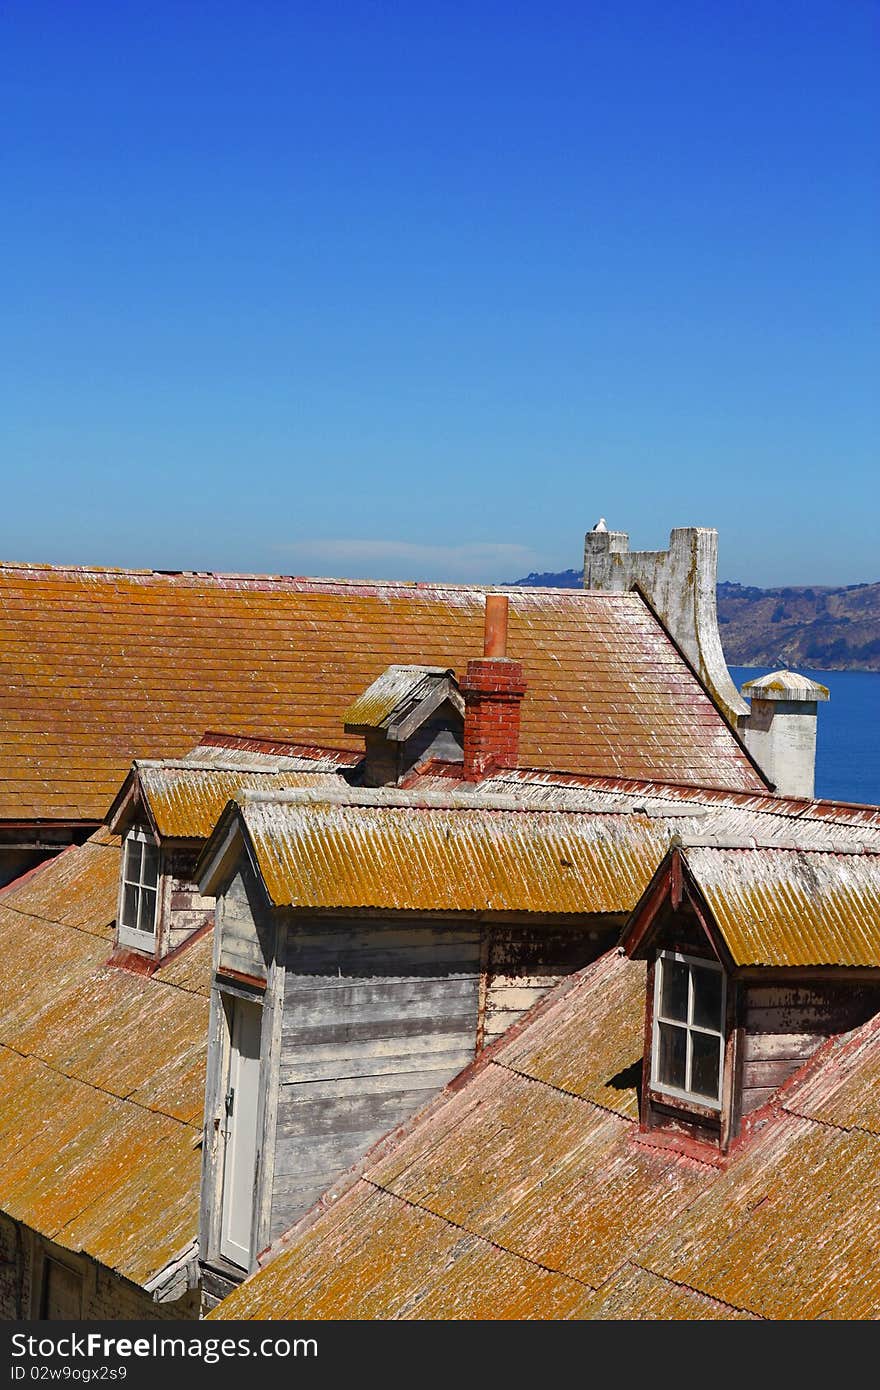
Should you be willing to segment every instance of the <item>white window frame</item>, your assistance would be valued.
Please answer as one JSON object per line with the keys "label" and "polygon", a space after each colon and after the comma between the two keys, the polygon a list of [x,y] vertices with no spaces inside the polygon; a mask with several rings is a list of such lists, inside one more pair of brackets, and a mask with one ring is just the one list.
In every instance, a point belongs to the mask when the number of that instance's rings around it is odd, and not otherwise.
{"label": "white window frame", "polygon": [[[725,1051],[726,991],[726,973],[720,963],[669,950],[659,951],[655,964],[652,1048],[651,1086],[654,1091],[685,1101],[690,1104],[720,1111],[723,1103]],[[666,1017],[661,1011],[663,961],[668,959],[691,967],[714,971],[721,975],[721,991],[719,1029],[713,1029],[693,1022],[694,991],[692,969],[689,969],[687,1021]],[[718,1088],[716,1099],[689,1089],[692,1071],[692,1050],[691,1037],[695,1033],[718,1039],[719,1053]],[[658,1075],[660,1051],[660,1023],[683,1030],[686,1036],[686,1088],[679,1088],[661,1081]]]}
{"label": "white window frame", "polygon": [[[120,944],[153,954],[155,953],[158,938],[160,899],[162,876],[161,850],[155,839],[141,827],[131,829],[123,841],[119,896],[117,915],[117,939]],[[123,914],[126,884],[136,882],[125,877],[128,858],[128,847],[131,842],[151,845],[156,850],[157,860],[153,930],[148,932],[126,925],[123,921]],[[139,877],[136,884],[141,888],[145,886],[143,878]]]}

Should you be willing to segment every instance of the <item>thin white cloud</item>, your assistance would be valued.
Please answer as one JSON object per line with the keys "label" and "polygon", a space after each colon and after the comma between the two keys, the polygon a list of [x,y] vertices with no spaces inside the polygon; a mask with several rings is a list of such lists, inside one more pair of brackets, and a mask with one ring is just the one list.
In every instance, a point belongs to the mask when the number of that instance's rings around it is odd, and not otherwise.
{"label": "thin white cloud", "polygon": [[331,566],[336,573],[358,570],[360,577],[412,578],[481,580],[499,582],[519,577],[532,567],[535,556],[530,547],[506,542],[476,542],[457,545],[443,545],[370,538],[333,539],[329,538],[297,541],[276,549],[309,566]]}

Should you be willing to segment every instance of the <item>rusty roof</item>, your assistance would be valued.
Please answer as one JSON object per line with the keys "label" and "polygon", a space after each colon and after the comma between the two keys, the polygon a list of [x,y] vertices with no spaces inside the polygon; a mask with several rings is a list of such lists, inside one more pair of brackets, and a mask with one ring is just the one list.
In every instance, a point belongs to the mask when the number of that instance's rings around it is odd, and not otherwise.
{"label": "rusty roof", "polygon": [[644,967],[613,950],[539,1005],[516,1036],[501,1041],[399,1136],[389,1139],[263,1257],[263,1266],[210,1314],[213,1319],[576,1318],[591,1319],[874,1318],[880,1305],[880,1160],[874,1104],[864,1127],[856,1100],[876,1081],[880,1043],[876,1021],[840,1042],[847,1064],[843,1086],[835,1086],[836,1054],[812,1069],[811,1089],[798,1077],[722,1169],[636,1140],[635,1090],[643,1047]]}
{"label": "rusty roof", "polygon": [[362,908],[407,911],[520,911],[534,913],[629,912],[635,905],[675,837],[700,837],[709,844],[797,845],[803,850],[880,850],[880,812],[871,820],[807,815],[801,802],[791,809],[782,798],[755,798],[773,810],[754,809],[747,797],[724,796],[680,799],[653,783],[647,793],[563,782],[515,780],[499,776],[476,786],[430,775],[417,777],[407,788],[350,786],[343,778],[301,776],[301,786],[280,792],[242,790],[207,845],[198,871],[209,891],[214,892],[215,848],[224,846],[229,818],[236,815],[273,904],[311,909]]}
{"label": "rusty roof", "polygon": [[[6,565],[0,571],[0,819],[101,819],[134,757],[179,757],[208,728],[232,728],[242,735],[359,749],[360,741],[342,731],[344,710],[391,662],[417,662],[463,670],[482,650],[485,590],[465,587]],[[522,710],[521,757],[522,765],[763,791],[765,782],[639,594],[512,588],[510,596],[509,649],[524,665],[529,688]]]}
{"label": "rusty roof", "polygon": [[793,848],[722,848],[685,846],[681,854],[711,912],[734,962],[739,966],[751,965],[793,967],[812,965],[880,967],[880,853],[842,853]]}
{"label": "rusty roof", "polygon": [[207,840],[227,802],[245,790],[282,790],[299,787],[330,788],[341,781],[338,771],[314,771],[315,764],[289,758],[281,760],[286,766],[280,767],[278,758],[266,757],[266,767],[255,766],[256,755],[252,752],[246,755],[251,762],[229,767],[207,764],[199,765],[192,761],[150,763],[136,761],[134,774],[157,833],[163,837]]}
{"label": "rusty roof", "polygon": [[[313,800],[244,797],[237,814],[272,904],[312,909],[369,908],[410,911],[495,911],[564,914],[623,912],[635,905],[668,844],[667,827],[646,817],[511,811],[457,806],[447,808],[405,805],[403,793],[387,799],[391,804],[324,803],[318,790]],[[343,794],[363,802],[380,795],[353,788]]]}
{"label": "rusty roof", "polygon": [[72,1251],[82,1251],[139,1285],[147,1283],[186,1248],[197,1232],[209,983],[211,936],[192,942],[149,977],[109,966],[120,864],[118,841],[103,830],[80,847],[71,848],[0,894],[0,952],[5,963],[0,981],[0,1204],[11,1217]]}

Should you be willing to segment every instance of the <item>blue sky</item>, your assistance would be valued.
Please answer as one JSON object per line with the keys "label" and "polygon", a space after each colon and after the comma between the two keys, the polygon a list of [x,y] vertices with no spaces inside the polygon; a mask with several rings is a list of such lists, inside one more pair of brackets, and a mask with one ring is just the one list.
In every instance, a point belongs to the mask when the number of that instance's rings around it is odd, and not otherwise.
{"label": "blue sky", "polygon": [[639,547],[662,545],[673,525],[718,526],[721,576],[753,583],[848,583],[880,579],[878,196],[878,0],[660,0],[412,4],[250,0],[246,3],[0,0],[0,276],[0,448],[4,485],[0,554],[15,560],[489,581],[580,564],[583,533],[601,514]]}

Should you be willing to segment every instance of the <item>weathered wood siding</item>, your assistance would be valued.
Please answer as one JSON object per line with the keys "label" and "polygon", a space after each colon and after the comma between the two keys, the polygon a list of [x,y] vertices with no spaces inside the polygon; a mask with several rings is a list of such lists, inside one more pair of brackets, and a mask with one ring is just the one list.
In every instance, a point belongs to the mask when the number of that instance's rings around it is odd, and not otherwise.
{"label": "weathered wood siding", "polygon": [[212,921],[214,912],[214,899],[200,895],[197,884],[193,880],[196,858],[195,852],[174,852],[165,856],[164,870],[170,878],[165,939],[162,944],[163,954],[176,948],[191,935]]}
{"label": "weathered wood siding", "polygon": [[219,968],[262,980],[266,979],[266,962],[269,957],[270,947],[262,921],[262,914],[256,904],[253,889],[249,887],[243,872],[239,869],[217,904],[217,929],[219,933]]}
{"label": "weathered wood siding", "polygon": [[764,1104],[772,1095],[815,1051],[828,1037],[845,1031],[863,1022],[880,1008],[880,993],[875,986],[817,981],[813,983],[785,984],[743,984],[743,1048],[741,1113],[747,1114]]}
{"label": "weathered wood siding", "polygon": [[293,921],[288,929],[271,1227],[273,1237],[287,1228],[378,1139],[421,1107],[473,1059],[476,1044],[480,967],[479,928],[344,921],[305,925]]}
{"label": "weathered wood siding", "polygon": [[587,965],[612,945],[620,927],[615,923],[603,930],[539,925],[527,927],[493,927],[488,945],[485,1014],[483,1029],[483,1044],[488,1045],[498,1038],[530,1008],[549,989],[570,973]]}

